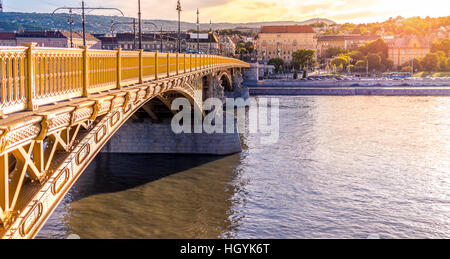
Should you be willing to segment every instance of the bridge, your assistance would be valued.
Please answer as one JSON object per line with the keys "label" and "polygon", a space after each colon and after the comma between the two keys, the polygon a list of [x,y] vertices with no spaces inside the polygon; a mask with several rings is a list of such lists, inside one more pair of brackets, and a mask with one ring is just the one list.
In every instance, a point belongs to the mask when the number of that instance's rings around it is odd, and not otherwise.
{"label": "bridge", "polygon": [[[235,59],[210,55],[167,53],[113,50],[114,51],[92,50],[87,48],[73,49],[39,48],[32,44],[21,47],[0,47],[0,217],[0,238],[34,238],[59,203],[95,157],[116,132],[132,117],[144,112],[154,120],[161,116],[170,116],[172,101],[179,97],[186,97],[192,105],[201,108],[205,98],[217,95],[226,90],[233,91],[233,79],[240,77],[241,70],[248,67],[247,63]],[[195,94],[196,90],[202,94]]]}

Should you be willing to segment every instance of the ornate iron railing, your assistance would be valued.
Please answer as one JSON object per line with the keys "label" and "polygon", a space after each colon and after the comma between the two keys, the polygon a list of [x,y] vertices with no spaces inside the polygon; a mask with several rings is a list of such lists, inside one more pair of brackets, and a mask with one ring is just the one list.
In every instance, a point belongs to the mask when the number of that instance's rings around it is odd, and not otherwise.
{"label": "ornate iron railing", "polygon": [[37,110],[39,106],[79,97],[87,97],[92,94],[114,89],[118,89],[135,84],[160,79],[204,69],[227,66],[242,67],[248,67],[247,63],[232,58],[210,55],[188,54],[178,54],[136,51],[123,51],[119,49],[111,51],[102,50],[78,49],[40,48],[32,44],[21,47],[0,47],[0,119],[11,113],[28,110]]}

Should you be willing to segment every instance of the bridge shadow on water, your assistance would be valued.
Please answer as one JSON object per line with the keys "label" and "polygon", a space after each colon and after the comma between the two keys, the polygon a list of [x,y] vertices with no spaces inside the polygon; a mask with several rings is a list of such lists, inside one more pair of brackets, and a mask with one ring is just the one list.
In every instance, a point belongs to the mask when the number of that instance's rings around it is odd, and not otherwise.
{"label": "bridge shadow on water", "polygon": [[121,192],[141,186],[161,179],[179,173],[210,163],[226,158],[227,156],[203,155],[159,154],[120,154],[100,153],[97,156],[73,187],[70,194],[70,202],[76,201],[94,195]]}
{"label": "bridge shadow on water", "polygon": [[232,206],[232,197],[235,192],[233,180],[236,176],[236,170],[241,160],[241,154],[225,156],[191,155],[135,154],[102,154],[98,155],[74,185],[40,232],[37,238],[64,238],[73,233],[87,239],[92,238],[211,238],[226,237],[232,234],[235,225],[230,218]]}

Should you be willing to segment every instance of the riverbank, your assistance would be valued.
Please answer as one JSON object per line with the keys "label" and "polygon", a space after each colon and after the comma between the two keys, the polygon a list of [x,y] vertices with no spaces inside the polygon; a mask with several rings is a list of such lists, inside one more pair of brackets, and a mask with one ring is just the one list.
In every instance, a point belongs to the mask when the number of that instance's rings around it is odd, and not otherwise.
{"label": "riverbank", "polygon": [[342,87],[338,88],[330,87],[284,87],[286,88],[278,87],[249,87],[250,95],[294,95],[317,96],[367,96],[371,95],[382,96],[450,96],[450,87],[416,87],[412,88],[400,87]]}
{"label": "riverbank", "polygon": [[436,87],[450,86],[450,79],[404,79],[400,80],[378,79],[372,79],[338,80],[334,79],[322,80],[309,80],[277,79],[276,80],[270,79],[254,81],[246,81],[242,84],[252,87],[402,87],[417,86],[421,87],[426,86],[438,86]]}
{"label": "riverbank", "polygon": [[438,80],[416,80],[412,79],[404,80],[388,80],[365,79],[361,80],[324,80],[318,81],[311,80],[306,81],[298,80],[264,80],[252,83],[246,83],[249,87],[250,95],[308,95],[349,96],[368,95],[391,96],[450,96],[450,80],[446,80],[442,79]]}

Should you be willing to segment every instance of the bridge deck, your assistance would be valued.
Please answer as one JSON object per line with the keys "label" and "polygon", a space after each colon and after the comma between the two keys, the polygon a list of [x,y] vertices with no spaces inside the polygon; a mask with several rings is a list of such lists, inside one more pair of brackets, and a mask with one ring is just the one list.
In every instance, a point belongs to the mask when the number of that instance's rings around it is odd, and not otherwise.
{"label": "bridge deck", "polygon": [[0,47],[0,225],[0,238],[32,238],[42,226],[63,197],[100,150],[121,126],[140,108],[153,98],[173,92],[191,97],[193,104],[197,104],[193,94],[197,87],[194,81],[206,75],[231,68],[249,67],[247,63],[237,60],[220,56],[136,52],[91,50],[87,49],[60,49],[38,48],[30,45],[26,47]]}

